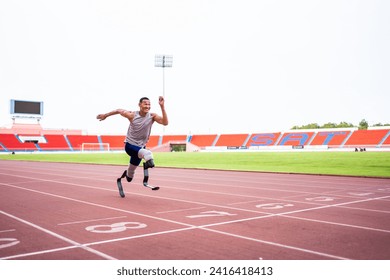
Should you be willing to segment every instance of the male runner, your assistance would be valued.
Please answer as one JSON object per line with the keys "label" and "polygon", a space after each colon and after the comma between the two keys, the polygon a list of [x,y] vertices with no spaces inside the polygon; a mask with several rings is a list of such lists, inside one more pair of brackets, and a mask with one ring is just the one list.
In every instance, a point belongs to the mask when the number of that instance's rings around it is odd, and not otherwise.
{"label": "male runner", "polygon": [[144,186],[152,188],[152,190],[156,190],[159,188],[148,185],[148,168],[153,168],[154,166],[153,155],[151,151],[146,149],[146,145],[149,139],[153,123],[156,122],[165,126],[168,125],[168,118],[165,109],[165,100],[161,95],[159,98],[159,103],[162,113],[162,117],[155,113],[150,113],[150,107],[151,109],[150,100],[146,97],[142,97],[139,102],[139,111],[129,111],[122,109],[117,109],[105,114],[100,114],[96,117],[101,121],[105,120],[107,117],[118,114],[128,119],[130,123],[128,129],[125,142],[125,151],[130,157],[130,162],[127,169],[123,173],[121,177],[116,180],[121,197],[125,196],[121,183],[121,179],[126,177],[127,181],[131,182],[134,176],[135,170],[139,166],[141,159],[145,160],[144,165]]}

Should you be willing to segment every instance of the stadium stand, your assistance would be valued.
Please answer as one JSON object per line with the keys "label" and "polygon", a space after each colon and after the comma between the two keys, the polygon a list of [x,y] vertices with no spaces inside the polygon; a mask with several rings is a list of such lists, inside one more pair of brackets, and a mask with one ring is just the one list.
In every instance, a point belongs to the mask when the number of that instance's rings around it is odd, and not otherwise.
{"label": "stadium stand", "polygon": [[71,150],[66,140],[66,136],[64,135],[60,135],[57,134],[53,135],[44,135],[45,140],[46,138],[47,143],[40,143],[38,144],[42,151],[69,151]]}
{"label": "stadium stand", "polygon": [[147,144],[147,147],[150,148],[157,147],[159,144],[160,140],[160,136],[156,135],[151,135]]}
{"label": "stadium stand", "polygon": [[266,146],[275,145],[280,138],[282,134],[279,132],[275,133],[259,133],[251,135],[249,140],[247,144],[247,147],[252,146]]}
{"label": "stadium stand", "polygon": [[387,135],[383,138],[385,139],[382,139],[380,144],[383,145],[390,145],[390,130],[388,130]]}
{"label": "stadium stand", "polygon": [[363,146],[374,145],[378,145],[383,141],[385,136],[388,135],[388,129],[382,130],[383,129],[379,130],[360,130],[354,131],[350,138],[346,141],[345,145],[348,146]]}
{"label": "stadium stand", "polygon": [[160,144],[163,144],[171,142],[179,142],[186,141],[187,139],[187,135],[164,135],[162,139],[162,143]]}
{"label": "stadium stand", "polygon": [[292,146],[301,145],[303,146],[308,144],[314,135],[314,132],[302,132],[292,133],[288,132],[283,134],[280,140],[277,144],[278,145],[283,145]]}
{"label": "stadium stand", "polygon": [[101,139],[102,143],[107,143],[110,145],[110,149],[113,150],[120,150],[124,149],[124,146],[125,136],[121,135],[101,135]]}
{"label": "stadium stand", "polygon": [[97,135],[68,135],[67,138],[68,139],[71,146],[71,149],[79,151],[82,149],[82,144],[85,143],[100,143]]}
{"label": "stadium stand", "polygon": [[[280,147],[284,149],[290,146],[322,147],[337,148],[362,148],[366,147],[375,148],[383,148],[390,149],[390,129],[380,129],[358,130],[354,128],[341,130],[334,129],[307,131],[266,133],[244,134],[228,134],[192,135],[188,136],[184,135],[151,135],[147,147],[151,149],[165,151],[170,151],[173,145],[184,145],[191,144],[191,147],[187,147],[187,150],[198,151],[210,147],[217,149],[226,147],[247,148],[251,148],[272,146],[274,148]],[[68,135],[58,133],[36,134],[30,134],[30,132],[37,132],[30,129],[25,133],[20,131],[20,134],[0,132],[0,152],[25,151],[78,151],[82,150],[82,145],[87,143],[94,145],[97,150],[104,150],[103,144],[108,143],[110,150],[123,150],[125,137],[122,135]],[[40,129],[36,125],[35,129]]]}
{"label": "stadium stand", "polygon": [[217,136],[217,134],[214,134],[210,135],[193,135],[189,137],[188,141],[193,144],[199,147],[203,147],[212,146]]}
{"label": "stadium stand", "polygon": [[33,143],[24,143],[18,139],[17,135],[13,134],[0,134],[0,143],[2,147],[3,147],[5,151],[36,151],[37,149],[36,145]]}
{"label": "stadium stand", "polygon": [[248,136],[248,134],[221,134],[216,143],[215,146],[240,147],[245,145],[245,141],[247,140]]}
{"label": "stadium stand", "polygon": [[[123,135],[100,135],[102,143],[108,143],[110,146],[110,150],[120,150],[124,149],[125,136]],[[152,148],[158,146],[159,142],[160,136],[156,135],[151,135],[147,144],[147,148]]]}
{"label": "stadium stand", "polygon": [[352,131],[320,131],[315,134],[313,141],[311,141],[310,145],[322,145],[337,146],[341,146],[345,140],[347,140],[349,136],[354,132]]}

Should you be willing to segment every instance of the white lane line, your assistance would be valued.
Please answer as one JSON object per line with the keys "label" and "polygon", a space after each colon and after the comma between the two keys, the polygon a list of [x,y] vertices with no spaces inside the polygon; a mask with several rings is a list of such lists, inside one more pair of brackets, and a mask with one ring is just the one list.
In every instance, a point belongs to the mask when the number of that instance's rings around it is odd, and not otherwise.
{"label": "white lane line", "polygon": [[[305,195],[314,195],[323,194],[330,191],[328,190],[334,188],[330,186],[323,186],[319,187],[322,189],[326,188],[327,189],[319,192],[303,191],[297,191],[291,188],[285,189],[277,189],[269,187],[265,187],[264,185],[279,185],[286,186],[286,184],[270,183],[265,183],[260,187],[250,187],[241,184],[244,182],[237,180],[237,184],[230,184],[235,182],[230,180],[229,183],[221,183],[199,182],[195,184],[201,185],[214,186],[218,186],[226,188],[245,189],[261,190],[279,192],[295,193],[297,195],[284,197],[286,200],[290,197],[300,196],[298,194]],[[71,175],[66,175],[60,173],[59,176],[65,178],[91,179],[91,176],[75,176],[73,172]],[[95,178],[97,176],[93,176],[95,180],[107,182],[109,181],[112,182],[112,180],[102,179]],[[354,198],[356,197],[344,195],[335,195],[343,198]],[[2,173],[0,174],[18,177],[25,177],[6,173]],[[40,172],[40,174],[45,175],[56,175],[48,172]],[[187,181],[183,181],[175,180],[176,183],[180,183],[184,184],[189,182]],[[168,186],[164,186],[164,188],[177,189],[173,187]],[[160,179],[160,181],[165,181],[169,182],[173,180]],[[346,191],[346,189],[337,189],[334,191]],[[35,178],[33,179],[51,181],[45,179]],[[179,189],[185,191],[194,191],[187,189]],[[88,169],[88,173],[96,174],[89,170]],[[249,183],[255,183],[255,181],[249,181]],[[66,183],[59,180],[56,182]],[[306,185],[302,185],[303,187],[307,187]],[[313,186],[309,188],[314,188]],[[213,193],[218,193],[217,191]],[[227,193],[220,193],[223,194]],[[44,170],[47,171],[47,169]],[[68,171],[71,172],[71,170]]]}
{"label": "white lane line", "polygon": [[11,232],[17,231],[14,229],[10,229],[8,230],[4,230],[0,231],[0,233]]}
{"label": "white lane line", "polygon": [[51,253],[68,250],[75,249],[79,248],[79,246],[66,246],[68,247],[63,247],[54,249],[38,251],[27,253],[20,254],[7,256],[5,257],[0,257],[0,260],[9,260],[19,258],[31,257],[30,256],[46,254]]}
{"label": "white lane line", "polygon": [[46,233],[65,242],[69,243],[76,247],[83,249],[91,253],[99,256],[105,259],[114,260],[116,259],[113,257],[101,252],[91,248],[84,246],[81,244],[68,238],[54,232],[50,230],[44,228],[26,220],[20,218],[8,213],[1,210],[0,209],[0,214],[1,214],[25,224],[38,230]]}
{"label": "white lane line", "polygon": [[212,232],[237,238],[256,242],[278,247],[284,248],[285,249],[289,249],[293,250],[307,253],[317,255],[328,258],[335,259],[344,260],[348,260],[350,259],[339,256],[334,255],[320,252],[302,248],[273,242],[263,240],[244,236],[236,234],[221,231],[213,229],[207,228],[203,229]]}
{"label": "white lane line", "polygon": [[[168,222],[188,227],[188,226],[192,227],[193,225],[186,223],[171,220],[158,217],[140,213],[119,208],[109,206],[95,203],[87,201],[81,200],[54,194],[36,190],[26,188],[9,184],[0,183],[0,185],[2,185],[14,188],[28,191],[44,195],[60,198],[62,199],[71,201],[88,205],[106,209],[117,211],[121,212],[135,215],[161,221]],[[75,185],[77,184],[72,184]]]}
{"label": "white lane line", "polygon": [[[82,246],[86,246],[86,247],[103,244],[115,242],[123,241],[140,238],[152,236],[162,235],[166,234],[179,232],[189,230],[196,229],[196,227],[187,227],[189,228],[184,228],[164,231],[145,234],[133,236],[114,239],[99,241],[89,243],[81,244]],[[38,251],[34,252],[27,253],[8,256],[6,257],[0,258],[0,260],[23,258],[31,256],[44,254],[62,251],[68,250],[75,249],[79,248],[81,246],[66,246],[68,247],[63,247],[54,249]]]}
{"label": "white lane line", "polygon": [[207,208],[205,207],[194,207],[192,208],[188,208],[180,209],[165,211],[156,212],[156,214],[174,213],[179,212],[187,211],[192,210],[197,210]]}
{"label": "white lane line", "polygon": [[[264,216],[252,217],[238,220],[234,220],[217,223],[209,224],[201,226],[199,227],[207,227],[216,226],[234,223],[247,221],[267,218],[279,216],[284,216],[288,218],[293,214],[313,211],[316,210],[325,209],[327,208],[338,207],[350,204],[368,201],[375,200],[377,200],[390,197],[390,196],[384,196],[386,197],[371,198],[363,200],[351,202],[347,202],[336,204],[326,205],[310,208],[295,210],[286,212],[270,214]],[[354,228],[358,227],[361,229],[376,231],[383,232],[387,232],[387,230],[380,229],[367,227],[361,227],[354,225],[347,224],[343,224],[343,226],[346,226]],[[317,222],[322,223],[329,223],[326,221],[320,220],[316,220]]]}
{"label": "white lane line", "polygon": [[116,217],[102,218],[98,219],[94,219],[79,221],[70,222],[62,223],[56,224],[60,226],[67,225],[76,224],[92,222],[99,221],[115,219],[125,218],[128,216],[118,216]]}
{"label": "white lane line", "polygon": [[[165,186],[159,185],[162,187],[168,189],[177,189],[183,191],[196,192],[230,196],[251,198],[275,200],[277,198],[271,197],[252,195],[246,195],[222,192],[210,191],[203,190],[185,189],[175,187]],[[57,180],[53,180],[37,178],[28,177],[19,175],[10,175],[15,177],[35,179],[40,181],[57,183],[58,184],[62,184],[82,187],[94,189],[108,191],[117,192],[117,190],[91,186],[87,185],[70,183]],[[319,205],[319,203],[316,203],[304,201],[300,201],[283,198],[280,199],[280,201],[284,201],[288,202],[305,204],[312,205]],[[246,209],[238,208],[231,208],[233,209],[250,212],[261,213],[259,212]],[[344,197],[344,198],[355,199],[357,197]],[[151,197],[160,198],[160,196],[149,196]],[[209,204],[199,203],[205,205],[213,205]],[[75,177],[67,176],[73,178],[78,178],[80,177]],[[322,193],[314,193],[319,195]],[[221,205],[216,207],[222,207]],[[106,180],[100,180],[103,181],[108,181]],[[133,194],[142,195],[135,193]],[[315,194],[313,193],[307,193],[310,194]],[[344,196],[337,196],[342,197]]]}
{"label": "white lane line", "polygon": [[295,219],[313,222],[320,223],[328,224],[333,225],[360,229],[374,231],[388,233],[390,233],[390,230],[386,230],[369,227],[354,225],[347,224],[335,222],[333,222],[321,220],[312,219],[299,217],[286,215],[280,215],[282,216],[291,219]]}
{"label": "white lane line", "polygon": [[[228,207],[219,205],[202,203],[191,201],[182,200],[176,199],[153,196],[141,194],[134,194],[136,195],[156,198],[161,199],[171,200],[178,201],[182,201],[195,204],[207,205],[211,205],[223,208],[234,208],[232,207]],[[120,211],[125,212],[131,212],[124,210],[97,204],[79,200],[71,199],[72,198],[63,197],[65,199],[76,201],[88,204],[102,207]],[[387,197],[374,198],[344,203],[342,203],[343,205],[356,203],[366,201],[388,198],[390,196],[385,196]],[[29,191],[41,193],[58,197],[62,197],[61,196],[54,195],[20,187],[7,184],[2,184],[17,188],[24,189]],[[148,215],[132,212],[131,213],[156,219],[160,219],[160,218],[155,217]],[[329,205],[321,206],[320,208],[336,207],[342,204],[335,204],[333,205]],[[261,213],[257,211],[249,211],[244,209],[236,208],[237,210]],[[318,207],[309,209],[299,210],[299,212],[305,211],[309,211]],[[205,228],[205,226],[212,226],[210,225],[206,225],[198,228],[209,230],[208,228]],[[274,214],[269,216],[274,216],[286,214],[287,213],[282,213],[278,214]],[[171,222],[178,223],[178,222],[165,219],[161,219],[163,220]],[[45,180],[39,179],[42,181],[48,181],[55,182],[57,181],[51,180]],[[65,183],[71,185],[76,185],[81,186],[78,184],[73,184]],[[188,226],[193,226],[184,223],[180,223]],[[86,186],[85,187],[93,188],[94,187]],[[284,246],[282,243],[278,245]],[[231,222],[238,222],[237,220]],[[56,182],[58,183],[62,183],[64,182]],[[256,218],[262,218],[261,216]],[[291,247],[292,250],[295,247]],[[224,234],[229,234],[228,232]]]}
{"label": "white lane line", "polygon": [[[0,184],[9,186],[15,188],[25,190],[50,196],[57,197],[77,202],[95,206],[119,211],[133,214],[154,219],[161,220],[168,222],[170,222],[187,226],[188,227],[180,230],[198,229],[203,230],[209,231],[221,234],[257,242],[264,243],[270,245],[281,247],[287,249],[295,250],[303,252],[310,253],[317,255],[325,256],[329,258],[343,259],[342,257],[336,256],[331,255],[319,252],[309,250],[297,247],[286,245],[278,243],[274,243],[262,240],[252,238],[238,235],[226,232],[224,232],[208,228],[210,225],[200,226],[196,226],[188,224],[178,222],[151,216],[139,213],[102,205],[80,200],[70,198],[57,195],[29,189],[17,186],[10,185],[8,184],[4,184],[0,183]],[[76,246],[86,246],[78,243],[77,242]],[[94,245],[96,243],[89,243]],[[261,218],[260,216],[255,218]],[[100,241],[104,243],[106,241]],[[225,224],[223,223],[217,223],[220,224]]]}
{"label": "white lane line", "polygon": [[[306,212],[321,209],[335,207],[339,207],[348,205],[358,203],[377,200],[389,198],[390,196],[386,196],[375,198],[368,198],[355,201],[352,201],[335,204],[323,205],[308,208],[285,212],[273,214],[269,214],[269,212],[263,212],[259,211],[227,206],[215,204],[205,203],[179,199],[169,198],[159,196],[133,193],[136,195],[155,198],[188,203],[215,207],[247,212],[259,214],[264,214],[266,215],[259,218],[265,218],[283,215],[296,214],[294,213]],[[147,216],[155,219],[159,219],[164,221],[171,222],[187,226],[192,226],[192,225],[185,223],[178,222],[171,220],[156,217],[152,216],[110,207],[106,206],[99,205],[100,207],[104,207],[128,213]],[[38,191],[9,184],[0,183],[2,185],[6,185],[30,191],[53,196],[75,201],[86,203],[88,204],[90,202],[81,201],[74,199]],[[46,181],[64,184],[85,187],[90,188],[103,189],[84,185],[69,183],[65,183],[52,180],[47,180],[39,179],[42,181]],[[254,217],[238,220],[234,220],[221,223],[225,224],[246,221],[257,219],[260,217]],[[215,224],[205,225],[210,226],[219,225],[220,223]],[[208,193],[209,191],[199,191]],[[91,205],[95,205],[94,203],[90,203]],[[24,177],[20,176],[14,175],[18,177]],[[214,194],[215,192],[209,192]]]}
{"label": "white lane line", "polygon": [[88,243],[84,244],[86,246],[100,245],[101,244],[116,242],[120,241],[124,241],[128,240],[141,238],[153,236],[179,232],[197,229],[199,228],[197,226],[193,226],[191,227],[182,228],[176,229],[163,231],[159,232],[155,232],[139,235],[132,236],[120,238],[105,240]]}

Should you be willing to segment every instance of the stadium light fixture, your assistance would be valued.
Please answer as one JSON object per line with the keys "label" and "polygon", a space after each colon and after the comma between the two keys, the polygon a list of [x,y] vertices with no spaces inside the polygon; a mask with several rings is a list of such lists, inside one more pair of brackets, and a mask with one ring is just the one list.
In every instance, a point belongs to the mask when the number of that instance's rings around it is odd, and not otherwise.
{"label": "stadium light fixture", "polygon": [[163,70],[163,96],[165,99],[165,68],[168,67],[172,67],[173,61],[173,56],[171,55],[155,55],[155,67],[161,67]]}

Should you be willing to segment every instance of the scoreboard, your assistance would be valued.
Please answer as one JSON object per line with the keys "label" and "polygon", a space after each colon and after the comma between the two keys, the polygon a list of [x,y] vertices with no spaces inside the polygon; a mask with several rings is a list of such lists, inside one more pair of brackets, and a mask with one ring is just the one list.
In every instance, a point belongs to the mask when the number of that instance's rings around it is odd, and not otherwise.
{"label": "scoreboard", "polygon": [[15,115],[19,115],[19,114],[23,115],[38,116],[42,116],[43,114],[43,102],[29,101],[16,100],[12,99],[10,102],[10,114]]}

